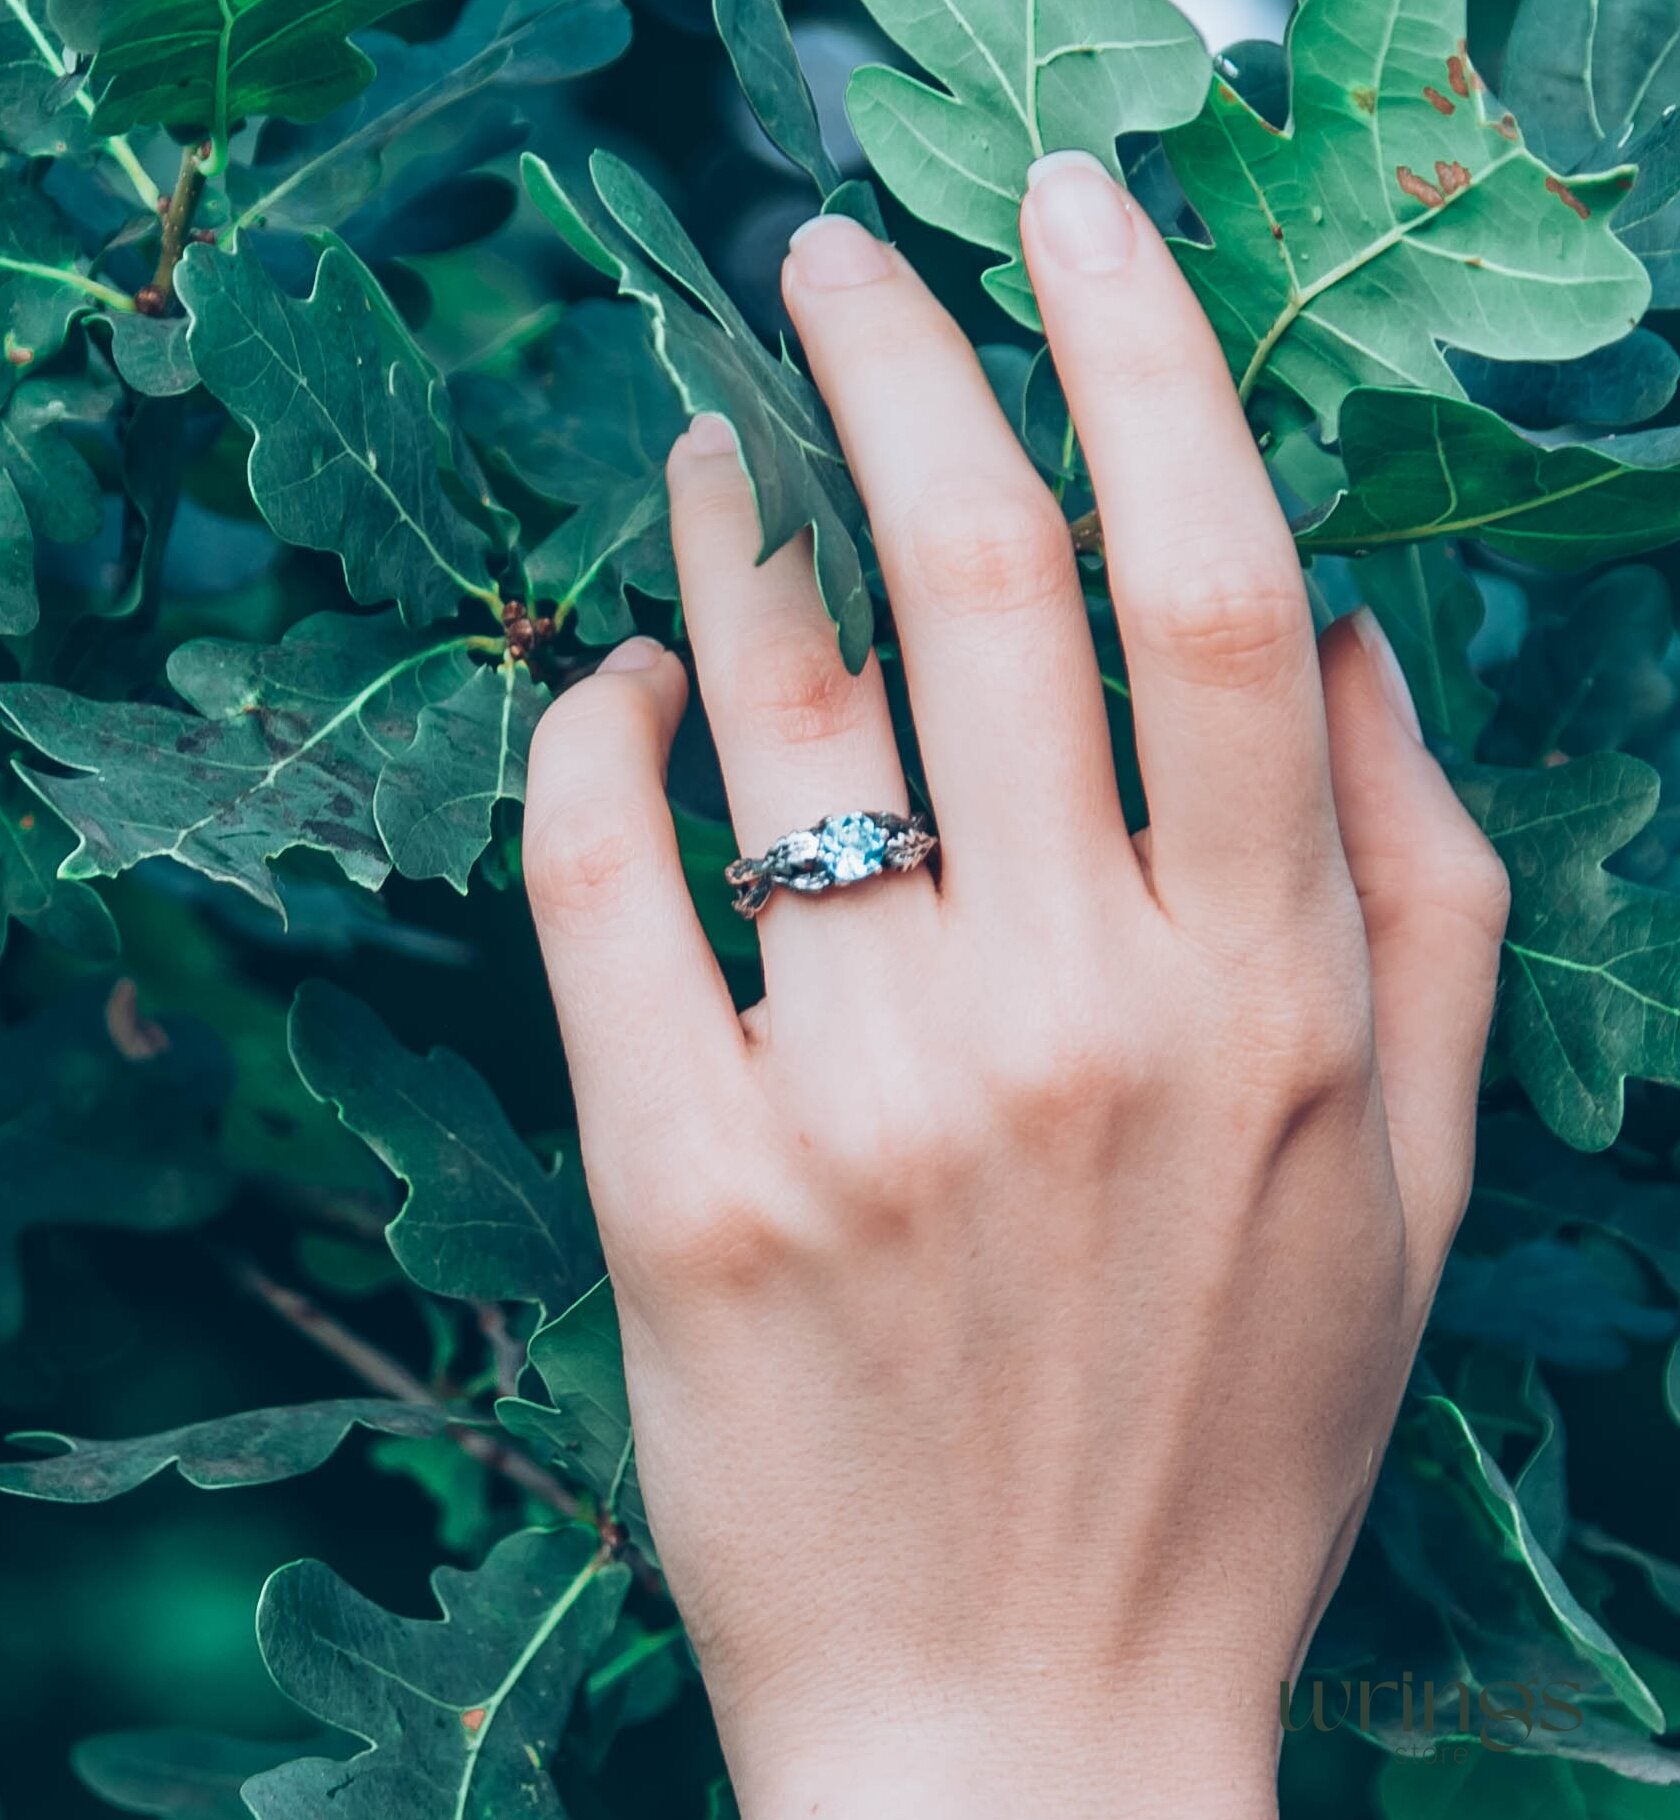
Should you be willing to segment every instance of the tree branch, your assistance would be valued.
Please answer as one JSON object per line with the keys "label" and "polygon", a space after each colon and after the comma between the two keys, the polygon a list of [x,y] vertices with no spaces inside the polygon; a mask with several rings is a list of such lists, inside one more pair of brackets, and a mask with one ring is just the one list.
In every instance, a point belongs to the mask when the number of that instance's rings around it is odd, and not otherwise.
{"label": "tree branch", "polygon": [[163,315],[168,311],[174,296],[174,274],[188,244],[192,223],[205,182],[205,170],[196,147],[183,149],[178,179],[163,215],[160,253],[156,270],[150,285],[137,294],[136,304],[146,315]]}
{"label": "tree branch", "polygon": [[[404,1365],[355,1333],[300,1292],[279,1283],[248,1258],[229,1256],[225,1261],[236,1284],[374,1389],[404,1401],[444,1405],[426,1384]],[[478,1428],[451,1426],[446,1433],[464,1452],[571,1519],[579,1516],[579,1502],[568,1489],[524,1454]]]}

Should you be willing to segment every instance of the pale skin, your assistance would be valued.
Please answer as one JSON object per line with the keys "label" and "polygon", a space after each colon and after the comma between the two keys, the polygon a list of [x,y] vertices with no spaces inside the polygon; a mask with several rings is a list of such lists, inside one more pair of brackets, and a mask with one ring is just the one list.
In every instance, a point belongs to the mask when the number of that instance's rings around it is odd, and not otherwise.
{"label": "pale skin", "polygon": [[[532,754],[525,868],[575,1086],[585,1163],[621,1313],[643,1488],[670,1586],[695,1641],[745,1820],[1019,1820],[1025,1816],[1262,1820],[1274,1814],[1279,1699],[1350,1551],[1469,1183],[1476,1093],[1507,903],[1505,875],[1424,745],[1397,665],[1368,614],[1315,639],[1292,546],[1213,334],[1148,220],[1092,160],[1066,153],[1035,166],[1021,233],[1052,351],[1093,477],[1131,689],[1151,827],[1133,840],[1122,819],[1093,644],[1063,517],[1003,418],[966,342],[901,257],[847,220],[826,217],[794,237],[783,292],[866,503],[891,599],[941,846],[939,867],[806,899],[779,893],[760,919],[766,997],[738,1015],[685,891],[662,775],[687,688],[682,662],[645,640],[621,647],[547,714]],[[686,623],[743,853],[836,810],[909,808],[877,662],[849,677],[797,543],[758,565],[756,516],[727,425],[701,417],[673,449],[668,474]]]}

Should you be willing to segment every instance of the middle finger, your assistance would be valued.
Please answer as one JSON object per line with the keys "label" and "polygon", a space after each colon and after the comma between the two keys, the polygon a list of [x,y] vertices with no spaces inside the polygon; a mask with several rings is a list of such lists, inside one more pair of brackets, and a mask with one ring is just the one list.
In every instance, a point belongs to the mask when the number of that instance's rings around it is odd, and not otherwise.
{"label": "middle finger", "polygon": [[921,750],[942,836],[942,891],[1040,903],[1031,881],[1061,863],[1088,865],[1094,845],[1135,873],[1119,803],[1099,672],[1064,518],[1003,417],[968,341],[897,252],[842,215],[821,216],[796,233],[784,273],[784,295],[864,499],[894,608]]}

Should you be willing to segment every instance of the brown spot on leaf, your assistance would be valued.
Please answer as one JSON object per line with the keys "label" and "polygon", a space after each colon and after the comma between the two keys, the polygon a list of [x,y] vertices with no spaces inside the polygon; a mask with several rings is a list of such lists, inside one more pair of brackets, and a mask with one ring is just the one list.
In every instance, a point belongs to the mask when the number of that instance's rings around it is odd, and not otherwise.
{"label": "brown spot on leaf", "polygon": [[1422,92],[1425,99],[1441,114],[1450,116],[1456,112],[1455,103],[1433,86],[1426,85]]}
{"label": "brown spot on leaf", "polygon": [[1444,196],[1450,196],[1469,186],[1471,180],[1469,170],[1460,162],[1436,161],[1435,168],[1438,184]]}
{"label": "brown spot on leaf", "polygon": [[1351,97],[1357,107],[1367,114],[1375,114],[1378,99],[1377,92],[1372,86],[1357,86],[1350,91]]}
{"label": "brown spot on leaf", "polygon": [[1284,230],[1281,224],[1273,223],[1271,227],[1271,232],[1275,240],[1282,241],[1284,238]]}
{"label": "brown spot on leaf", "polygon": [[8,363],[17,367],[27,366],[35,360],[35,348],[14,343],[8,340],[5,347],[5,352]]}
{"label": "brown spot on leaf", "polygon": [[31,812],[27,812],[20,817],[17,825],[21,831],[26,832],[32,831],[36,825],[36,816]]}
{"label": "brown spot on leaf", "polygon": [[1439,207],[1445,199],[1440,190],[1406,166],[1398,166],[1396,174],[1399,186],[1404,193],[1428,207]]}
{"label": "brown spot on leaf", "polygon": [[1481,256],[1475,255],[1467,256],[1464,262],[1466,266],[1479,269],[1483,266],[1484,262]]}
{"label": "brown spot on leaf", "polygon": [[1549,175],[1546,179],[1545,187],[1551,193],[1556,196],[1582,220],[1590,219],[1591,209],[1571,188],[1555,175]]}
{"label": "brown spot on leaf", "polygon": [[1499,119],[1489,123],[1493,129],[1507,139],[1515,142],[1519,137],[1518,124],[1513,114],[1506,112]]}
{"label": "brown spot on leaf", "polygon": [[1467,98],[1470,93],[1470,85],[1464,58],[1456,54],[1446,58],[1449,84],[1455,94],[1462,98]]}
{"label": "brown spot on leaf", "polygon": [[1220,79],[1216,84],[1216,89],[1220,99],[1230,106],[1238,102],[1239,96],[1232,86]]}
{"label": "brown spot on leaf", "polygon": [[487,1716],[487,1709],[483,1707],[475,1707],[463,1711],[460,1716],[460,1721],[464,1729],[470,1734],[476,1734],[484,1723]]}

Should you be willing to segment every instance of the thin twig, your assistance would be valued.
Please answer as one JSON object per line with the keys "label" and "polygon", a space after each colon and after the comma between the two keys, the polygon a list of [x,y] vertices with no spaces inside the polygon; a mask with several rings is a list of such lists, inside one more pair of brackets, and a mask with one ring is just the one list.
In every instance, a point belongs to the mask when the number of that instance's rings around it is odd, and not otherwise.
{"label": "thin twig", "polygon": [[[249,1259],[229,1255],[227,1265],[236,1283],[370,1386],[397,1399],[445,1407],[428,1386],[400,1362],[355,1333],[300,1292],[276,1281]],[[567,1488],[525,1455],[477,1428],[452,1425],[446,1433],[463,1451],[570,1518],[579,1517],[579,1502]]]}
{"label": "thin twig", "polygon": [[178,179],[162,220],[160,254],[146,306],[149,314],[164,314],[173,299],[174,273],[187,247],[193,220],[205,182],[205,168],[197,149],[189,147],[183,150]]}
{"label": "thin twig", "polygon": [[481,1332],[485,1339],[495,1366],[498,1394],[504,1396],[517,1396],[519,1380],[526,1361],[526,1350],[523,1344],[510,1333],[504,1309],[493,1301],[474,1302]]}

